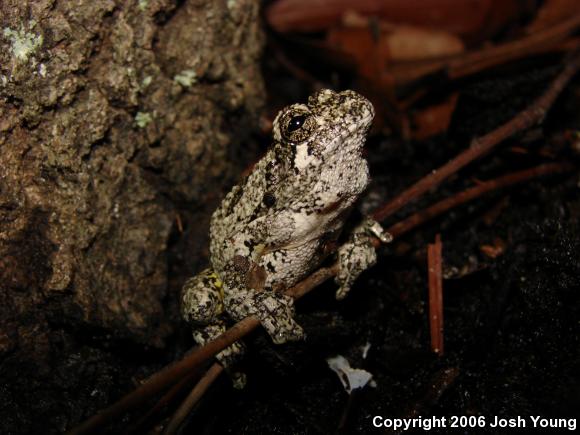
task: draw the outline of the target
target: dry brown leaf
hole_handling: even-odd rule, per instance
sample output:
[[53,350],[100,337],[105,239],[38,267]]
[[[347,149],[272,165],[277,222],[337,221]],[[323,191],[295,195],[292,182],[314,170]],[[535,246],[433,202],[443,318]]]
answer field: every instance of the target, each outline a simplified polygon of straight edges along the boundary
[[454,55],[463,52],[464,46],[460,38],[452,34],[440,31],[408,26],[390,26],[391,30],[385,35],[386,43],[390,54],[389,58],[393,61],[409,61],[426,59]]
[[374,31],[369,26],[337,27],[330,29],[327,36],[328,44],[346,53],[356,61],[358,71],[360,75],[382,86],[393,82],[387,78],[389,74],[388,65],[398,62],[411,61],[418,61],[460,54],[464,48],[462,41],[456,36],[441,31],[382,23],[376,26]]
[[423,140],[429,137],[445,132],[448,127],[457,102],[458,93],[453,93],[443,102],[429,107],[413,114],[412,117],[412,138],[418,140]]
[[471,40],[482,41],[528,10],[534,2],[515,0],[352,0],[277,0],[266,9],[266,20],[275,31],[282,32],[312,32],[325,30],[341,21],[345,14],[353,10],[363,15],[377,17],[389,22],[429,28],[464,36]]

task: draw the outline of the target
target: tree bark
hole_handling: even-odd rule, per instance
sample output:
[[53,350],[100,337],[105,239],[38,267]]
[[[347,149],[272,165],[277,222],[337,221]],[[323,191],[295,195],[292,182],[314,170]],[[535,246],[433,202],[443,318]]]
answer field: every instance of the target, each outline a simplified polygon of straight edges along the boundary
[[0,416],[5,433],[59,432],[105,404],[124,387],[118,383],[129,368],[139,366],[139,356],[131,355],[132,349],[161,348],[179,320],[176,310],[180,280],[205,261],[208,216],[240,167],[241,145],[255,126],[265,97],[258,64],[262,45],[257,2],[250,0],[106,0],[100,1],[0,0],[0,298]]

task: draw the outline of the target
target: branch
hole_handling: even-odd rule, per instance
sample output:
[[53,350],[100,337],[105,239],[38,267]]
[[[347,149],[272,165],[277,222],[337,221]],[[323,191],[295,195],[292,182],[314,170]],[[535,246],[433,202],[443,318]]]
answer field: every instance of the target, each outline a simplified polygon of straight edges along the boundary
[[396,212],[409,203],[436,186],[468,164],[486,154],[505,139],[520,131],[524,130],[543,120],[547,111],[566,85],[580,68],[580,54],[576,53],[568,58],[562,71],[551,84],[545,93],[536,100],[533,104],[506,123],[481,137],[473,140],[470,147],[458,155],[447,163],[421,179],[378,210],[374,215],[378,221],[382,221]]
[[[492,180],[478,184],[477,186],[459,193],[432,206],[391,227],[388,231],[394,238],[398,237],[425,222],[449,210],[489,192],[544,175],[571,171],[575,166],[566,163],[554,164],[543,165],[530,169],[517,172]],[[434,315],[430,313],[431,339],[433,351],[441,355],[443,351],[443,311],[441,273],[441,244],[439,236],[434,246],[439,245],[438,252],[432,252],[439,259],[436,263],[437,270],[431,274],[431,265],[429,265],[430,287],[430,306],[438,320],[433,320]],[[309,291],[337,273],[338,265],[336,262],[331,268],[321,269],[291,289],[287,293],[297,300]],[[380,241],[374,238],[375,246],[379,247]],[[196,403],[192,402],[189,409]],[[220,364],[214,363],[213,367]]]
[[412,61],[400,61],[389,66],[388,73],[393,76],[396,85],[408,84],[430,75],[443,71],[449,80],[456,80],[505,63],[526,57],[530,57],[548,53],[561,52],[570,52],[578,48],[578,39],[568,36],[574,33],[580,25],[580,14],[575,14],[566,20],[545,29],[499,45],[492,45],[479,49],[445,57]]
[[195,405],[211,385],[223,371],[223,367],[218,363],[214,363],[206,373],[195,386],[187,397],[180,406],[171,419],[162,435],[171,435],[175,434],[186,417],[188,416]]
[[145,415],[141,417],[137,423],[126,431],[127,435],[138,435],[147,432],[147,428],[151,425],[152,420],[156,417],[167,407],[171,404],[182,391],[193,383],[197,373],[194,370],[193,372],[184,377],[178,382],[173,385],[157,402]]
[[568,172],[574,169],[574,165],[567,163],[551,163],[538,166],[537,167],[512,173],[495,179],[483,182],[474,187],[470,188],[434,204],[426,209],[420,211],[404,220],[392,225],[387,231],[395,238],[399,237],[418,226],[431,219],[440,215],[449,210],[474,199],[488,192],[507,187],[534,178],[545,175]]
[[[162,391],[169,386],[199,367],[203,363],[214,356],[219,352],[243,337],[253,330],[260,324],[258,318],[254,316],[250,316],[235,324],[216,339],[200,347],[195,348],[181,360],[165,367],[144,381],[141,385],[112,405],[96,414],[68,432],[69,435],[77,435],[90,433],[112,421],[126,412],[140,405],[156,394]],[[336,266],[320,269],[298,284],[287,291],[287,294],[298,299],[323,282],[336,274]]]
[[443,299],[442,276],[442,249],[441,236],[437,234],[435,244],[429,244],[427,249],[428,259],[429,301],[429,316],[430,324],[431,346],[432,350],[441,357],[443,354]]

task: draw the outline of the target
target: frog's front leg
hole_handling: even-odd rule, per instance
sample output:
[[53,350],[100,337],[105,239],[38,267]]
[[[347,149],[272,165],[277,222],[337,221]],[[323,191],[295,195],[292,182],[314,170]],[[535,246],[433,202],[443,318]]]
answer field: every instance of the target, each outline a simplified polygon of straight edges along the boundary
[[253,315],[259,319],[262,325],[271,337],[274,343],[279,344],[289,341],[296,341],[304,338],[303,330],[294,320],[294,302],[292,298],[277,291],[264,288],[266,277],[266,270],[251,260],[240,255],[236,255],[226,266],[224,284],[224,301],[227,312],[237,321]]
[[[224,319],[223,285],[218,276],[211,269],[207,269],[187,280],[182,289],[182,302],[181,309],[183,318],[193,325],[193,338],[200,346],[214,340],[226,331],[226,326]],[[239,340],[217,354],[216,358],[222,366],[227,369],[236,387],[242,387],[245,383],[244,374],[229,369],[240,359],[244,352],[244,346]]]
[[304,338],[304,332],[294,319],[294,306],[293,299],[289,296],[273,291],[257,291],[253,289],[236,289],[230,292],[226,291],[225,302],[228,311],[233,318],[240,320],[251,315],[255,315],[272,339],[275,344],[281,344],[290,341],[296,341]]
[[373,235],[384,243],[388,243],[392,240],[392,236],[384,230],[380,224],[372,218],[366,217],[360,224],[355,227],[350,236],[349,240],[338,249],[338,261],[339,269],[334,281],[340,286],[335,295],[338,300],[342,299],[347,295],[358,276],[364,271],[375,264],[377,259],[375,246],[372,241]]

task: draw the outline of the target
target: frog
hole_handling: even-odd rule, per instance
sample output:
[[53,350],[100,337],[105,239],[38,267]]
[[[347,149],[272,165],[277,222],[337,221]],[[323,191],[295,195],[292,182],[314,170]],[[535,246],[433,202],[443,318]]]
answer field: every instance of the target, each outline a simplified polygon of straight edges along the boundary
[[[210,267],[185,282],[182,292],[182,317],[193,326],[193,340],[202,345],[222,334],[231,320],[238,321],[248,316],[256,316],[275,344],[305,339],[304,331],[295,319],[294,300],[284,292],[305,278],[332,255],[336,255],[338,263],[336,299],[344,299],[359,275],[377,262],[373,236],[386,243],[390,238],[379,223],[366,216],[344,237],[342,231],[355,204],[370,183],[369,166],[363,155],[363,147],[374,117],[374,109],[369,100],[352,90],[338,92],[324,88],[310,96],[306,103],[293,104],[281,110],[273,121],[273,143],[245,179],[233,187],[212,215],[210,223]],[[227,369],[232,367],[244,352],[243,343],[237,342],[216,355],[218,362]],[[339,237],[347,241],[339,245]]]

